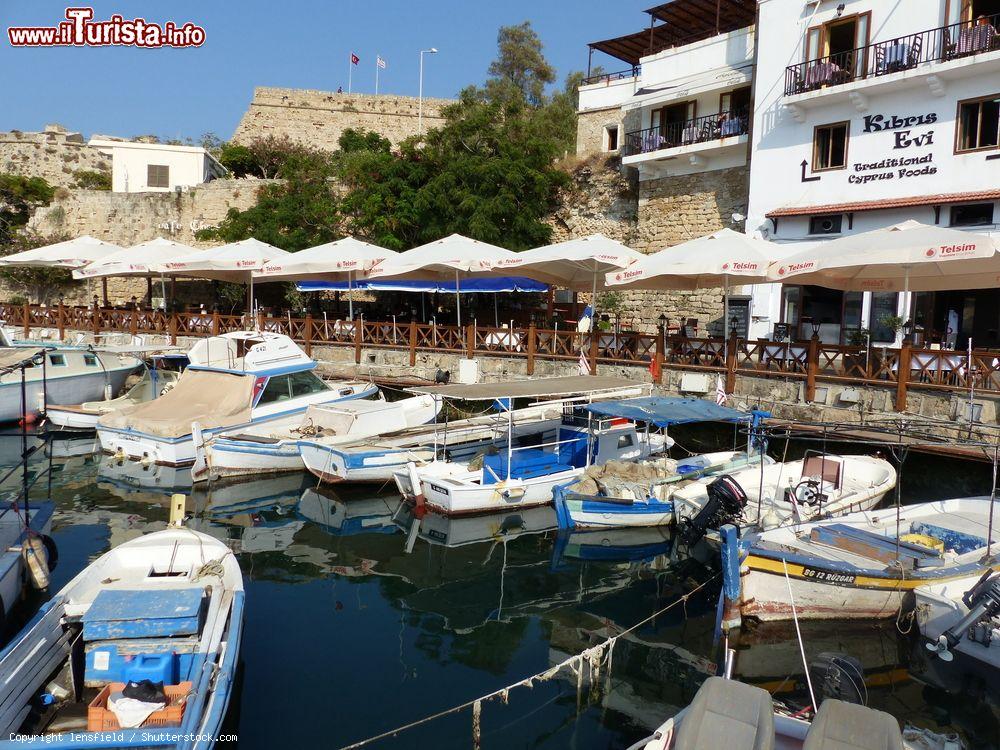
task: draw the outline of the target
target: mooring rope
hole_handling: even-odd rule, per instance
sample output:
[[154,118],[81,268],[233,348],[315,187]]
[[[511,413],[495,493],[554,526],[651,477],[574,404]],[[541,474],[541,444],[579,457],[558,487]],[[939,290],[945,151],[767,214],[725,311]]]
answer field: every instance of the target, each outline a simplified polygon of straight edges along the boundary
[[[607,664],[606,673],[610,676],[610,661],[614,646],[618,639],[629,634],[679,605],[686,605],[687,599],[714,581],[722,573],[717,573],[662,609],[598,644],[564,660],[544,671],[537,673],[505,687],[374,736],[342,747],[338,750],[353,750],[367,746],[375,742],[395,736],[402,732],[469,708],[473,709],[473,745],[477,748],[482,703],[499,698],[506,704],[510,690],[521,687],[533,688],[535,681],[544,682],[550,680],[565,668],[570,668],[578,679],[578,691],[581,687],[583,664],[593,665],[606,660]],[[608,653],[605,660],[605,649]]]

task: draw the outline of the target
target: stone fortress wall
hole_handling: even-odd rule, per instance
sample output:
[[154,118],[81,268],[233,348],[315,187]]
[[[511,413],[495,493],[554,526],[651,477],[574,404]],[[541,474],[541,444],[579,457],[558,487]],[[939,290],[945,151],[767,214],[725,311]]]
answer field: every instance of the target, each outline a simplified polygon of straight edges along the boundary
[[[418,98],[392,95],[351,94],[310,90],[258,87],[231,140],[240,144],[267,136],[286,137],[297,143],[330,150],[336,149],[340,135],[348,128],[376,131],[395,144],[418,133],[419,103]],[[441,109],[454,101],[424,97],[423,102],[423,127],[425,131],[443,123]]]
[[75,183],[74,171],[111,171],[111,157],[87,145],[87,141],[80,133],[69,131],[61,125],[48,124],[42,132],[27,132],[16,130],[0,133],[0,173],[42,177],[50,184],[57,187],[70,187]]

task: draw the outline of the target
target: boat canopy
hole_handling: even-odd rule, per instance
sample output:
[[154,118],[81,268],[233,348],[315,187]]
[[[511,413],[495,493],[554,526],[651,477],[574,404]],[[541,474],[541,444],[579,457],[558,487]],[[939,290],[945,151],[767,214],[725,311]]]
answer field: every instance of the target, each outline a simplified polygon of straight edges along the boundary
[[415,393],[428,394],[448,399],[463,400],[489,400],[515,398],[544,398],[586,396],[612,392],[635,390],[637,394],[648,385],[626,379],[606,376],[565,376],[559,377],[491,383],[463,384],[440,386],[425,386],[413,387],[406,390]]
[[624,400],[598,402],[585,407],[590,413],[604,417],[621,418],[637,422],[645,422],[661,428],[673,425],[711,421],[740,422],[750,420],[751,414],[696,398],[651,396]]
[[168,438],[179,438],[191,433],[193,421],[205,428],[214,428],[242,424],[250,421],[255,379],[252,375],[188,368],[178,379],[175,387],[156,399],[103,415],[98,422],[100,427],[133,431]]
[[0,370],[5,370],[17,368],[23,363],[32,359],[46,350],[42,348],[14,347],[10,348],[0,349]]

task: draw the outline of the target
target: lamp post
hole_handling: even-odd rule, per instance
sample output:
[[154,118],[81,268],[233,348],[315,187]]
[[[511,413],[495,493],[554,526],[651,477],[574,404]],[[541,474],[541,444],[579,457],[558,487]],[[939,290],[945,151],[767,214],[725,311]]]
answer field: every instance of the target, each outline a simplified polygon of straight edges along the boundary
[[418,134],[422,134],[422,108],[423,74],[424,54],[435,54],[439,51],[433,47],[426,50],[421,50],[419,54],[419,80],[418,103]]

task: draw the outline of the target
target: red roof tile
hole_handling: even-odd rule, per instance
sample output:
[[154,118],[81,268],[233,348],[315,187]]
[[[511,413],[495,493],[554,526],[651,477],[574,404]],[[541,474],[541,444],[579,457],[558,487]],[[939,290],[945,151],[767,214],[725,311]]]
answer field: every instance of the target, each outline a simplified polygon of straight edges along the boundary
[[767,218],[794,216],[857,212],[931,205],[937,205],[972,201],[1000,199],[1000,189],[962,193],[937,194],[885,200],[881,200],[780,208],[766,213]]

